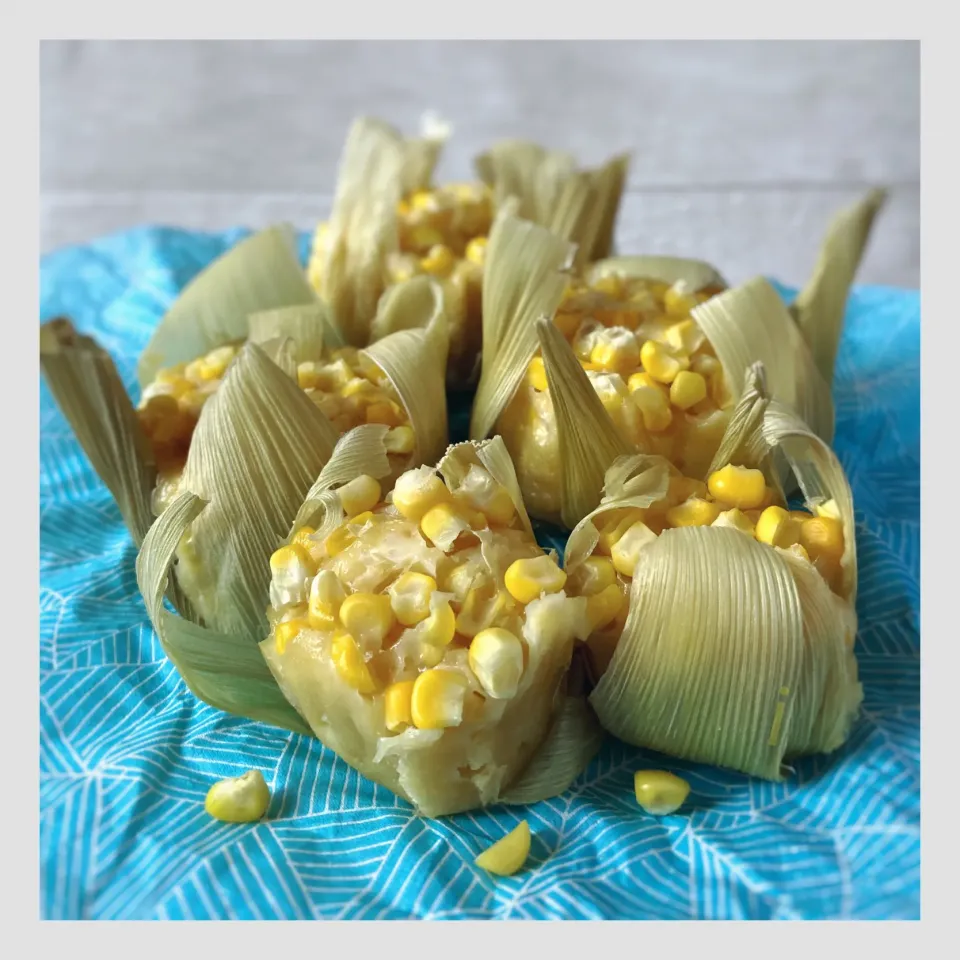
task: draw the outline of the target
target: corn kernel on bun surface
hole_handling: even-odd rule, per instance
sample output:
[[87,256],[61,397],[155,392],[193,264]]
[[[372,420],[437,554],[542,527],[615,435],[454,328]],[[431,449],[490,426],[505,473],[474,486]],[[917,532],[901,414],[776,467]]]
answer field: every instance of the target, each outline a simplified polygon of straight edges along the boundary
[[[732,401],[721,367],[709,343],[689,313],[720,290],[713,287],[694,292],[680,282],[670,286],[662,282],[609,274],[595,278],[590,286],[584,280],[572,280],[553,321],[566,337],[622,438],[636,450],[663,456],[685,472],[696,475],[708,467],[726,428]],[[531,515],[555,522],[561,521],[560,460],[556,420],[541,357],[537,356],[496,424],[515,463],[524,498]]]
[[[154,512],[159,516],[176,495],[195,427],[205,404],[218,390],[229,367],[240,351],[242,341],[219,347],[190,362],[162,369],[144,390],[138,410],[139,419],[152,445],[158,466],[158,480],[153,499]],[[341,434],[364,423],[381,423],[391,428],[385,441],[396,474],[401,471],[414,447],[414,435],[408,415],[395,389],[377,365],[354,349],[348,347],[325,351],[316,361],[300,362],[297,372],[298,384]]]
[[582,624],[586,601],[565,595],[560,569],[534,541],[494,479],[482,468],[472,464],[454,490],[431,467],[412,469],[399,478],[392,496],[365,513],[345,520],[324,536],[309,533],[300,539],[303,551],[278,550],[271,564],[271,634],[260,647],[283,692],[322,741],[362,773],[411,801],[424,815],[437,816],[492,804],[521,772],[549,729],[558,689],[571,658],[575,633]]
[[[492,221],[492,196],[489,187],[479,182],[443,185],[416,191],[402,198],[397,207],[397,250],[387,255],[384,269],[388,286],[425,274],[436,280],[442,288],[450,333],[448,371],[451,385],[456,386],[472,376],[481,345],[481,293],[486,242]],[[324,267],[330,236],[328,224],[321,222],[314,235],[308,272],[311,284],[322,297],[324,289]]]

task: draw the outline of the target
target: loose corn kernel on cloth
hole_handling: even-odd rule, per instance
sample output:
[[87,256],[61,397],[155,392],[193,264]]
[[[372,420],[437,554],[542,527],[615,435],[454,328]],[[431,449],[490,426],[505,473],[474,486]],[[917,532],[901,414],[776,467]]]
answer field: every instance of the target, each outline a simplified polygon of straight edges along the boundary
[[[920,865],[919,556],[920,534],[919,293],[861,287],[852,294],[836,375],[837,447],[854,489],[861,577],[857,650],[866,701],[847,745],[834,756],[804,759],[790,782],[772,784],[609,742],[566,795],[525,808],[505,808],[433,821],[416,818],[409,805],[355,773],[317,741],[223,715],[194,699],[160,649],[136,586],[133,547],[110,496],[87,462],[44,385],[41,389],[40,556],[40,837],[42,914],[46,918],[638,919],[743,918],[918,918]],[[110,350],[135,397],[135,361],[158,320],[187,282],[247,231],[202,234],[150,227],[49,254],[41,263],[41,320],[65,314]],[[203,811],[204,794],[214,781],[253,768],[261,769],[274,795],[265,821],[239,826],[215,822]],[[677,814],[657,819],[644,813],[633,798],[633,772],[651,766],[673,770],[691,782],[690,799]],[[513,878],[497,879],[473,867],[473,857],[525,817],[534,835],[528,867]],[[462,404],[452,412],[453,429],[463,434],[468,414]],[[544,541],[562,548],[562,540],[544,532]]]

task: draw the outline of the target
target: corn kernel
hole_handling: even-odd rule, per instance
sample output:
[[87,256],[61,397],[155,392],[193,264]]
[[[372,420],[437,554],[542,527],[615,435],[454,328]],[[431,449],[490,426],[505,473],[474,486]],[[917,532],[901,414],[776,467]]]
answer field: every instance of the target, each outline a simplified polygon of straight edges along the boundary
[[388,431],[384,440],[384,445],[388,454],[401,455],[406,455],[412,453],[414,448],[414,433],[412,428],[408,425],[400,425]]
[[457,618],[449,601],[434,593],[430,598],[430,615],[418,625],[417,632],[423,641],[439,649],[448,646],[452,641],[456,632]]
[[631,397],[640,411],[645,429],[650,432],[659,433],[667,430],[671,425],[673,417],[669,402],[660,389],[646,386],[641,386],[632,390]]
[[787,548],[799,541],[801,523],[789,515],[788,511],[778,506],[770,506],[763,510],[756,524],[755,536],[758,541],[782,548]]
[[607,519],[600,521],[597,527],[599,535],[595,552],[601,556],[611,556],[613,548],[626,531],[636,522],[644,519],[643,511],[636,509],[631,509],[624,513],[618,512],[608,515]]
[[698,302],[688,284],[684,280],[679,280],[664,293],[664,307],[668,314],[680,316],[688,314],[697,306]]
[[755,525],[746,514],[736,508],[734,508],[720,513],[716,520],[711,525],[715,527],[727,527],[735,529],[752,537],[755,537]]
[[437,587],[435,579],[425,574],[414,572],[405,572],[388,588],[392,609],[398,621],[409,628],[427,618],[430,613],[430,599]]
[[200,379],[207,381],[221,379],[232,361],[236,355],[236,349],[228,345],[216,349],[210,352],[199,361],[198,371]]
[[571,592],[577,596],[592,596],[600,593],[611,585],[615,585],[617,581],[616,569],[611,561],[601,556],[591,556],[573,570],[570,575]]
[[680,353],[692,354],[699,349],[705,338],[703,333],[694,321],[690,319],[686,319],[667,328],[666,337],[669,344]]
[[449,501],[450,497],[449,490],[431,467],[426,466],[405,472],[397,479],[393,492],[393,503],[401,515],[417,523],[435,505]]
[[640,349],[635,336],[628,328],[611,328],[598,335],[591,350],[589,360],[605,370],[614,371],[633,369],[638,365],[640,358]]
[[698,373],[687,371],[679,371],[670,387],[670,401],[676,407],[685,410],[704,400],[707,395],[707,384],[704,378]]
[[397,427],[403,424],[405,417],[404,411],[396,404],[387,400],[380,400],[368,405],[365,412],[366,423],[385,425],[389,427]]
[[434,194],[428,190],[416,190],[410,197],[408,202],[412,210],[427,211],[432,210],[437,208],[438,202]]
[[519,639],[510,631],[499,628],[489,628],[478,633],[471,642],[469,649],[469,664],[485,693],[495,699],[511,699],[516,693],[523,669],[523,649]]
[[376,479],[368,475],[359,475],[339,488],[337,492],[341,505],[349,518],[370,511],[379,503],[381,496],[381,486]]
[[641,551],[657,539],[657,535],[642,521],[637,521],[629,527],[612,547],[611,554],[613,565],[621,575],[632,578]]
[[587,598],[587,612],[588,628],[590,633],[601,630],[615,621],[621,610],[624,600],[624,596],[617,584],[613,583],[605,587],[599,592]]
[[409,243],[411,248],[418,252],[424,251],[428,251],[434,247],[443,244],[444,239],[440,231],[433,227],[425,224],[420,224],[413,227],[409,234]]
[[672,383],[679,373],[688,367],[689,363],[688,359],[668,345],[654,340],[647,340],[641,348],[640,359],[645,371],[656,381],[667,384]]
[[468,691],[468,684],[462,674],[454,670],[439,668],[431,668],[420,674],[415,680],[411,698],[411,715],[414,725],[419,729],[440,729],[457,726],[461,723],[465,698]]
[[591,284],[591,289],[608,296],[613,299],[621,299],[624,294],[624,283],[623,278],[615,274],[609,274],[596,278]]
[[297,545],[303,548],[309,552],[313,543],[311,539],[316,532],[314,528],[307,526],[303,526],[296,531],[290,541],[290,545]]
[[348,548],[357,539],[350,529],[348,523],[344,523],[327,536],[324,542],[324,549],[328,557],[332,558]]
[[710,494],[717,500],[742,510],[755,509],[762,505],[767,492],[764,476],[761,470],[728,464],[710,475],[707,482]]
[[844,541],[843,526],[840,520],[827,516],[807,518],[801,521],[799,540],[811,557],[829,556],[838,560],[842,557],[844,550]]
[[451,250],[443,243],[433,246],[421,261],[421,267],[424,272],[436,276],[445,277],[450,273],[455,263],[455,258]]
[[274,631],[274,636],[276,652],[281,655],[284,653],[288,645],[298,636],[301,631],[309,626],[307,622],[301,619],[291,619],[277,624]]
[[550,556],[544,555],[535,558],[515,560],[504,574],[504,583],[510,595],[523,604],[527,604],[540,597],[542,593],[554,593],[563,589],[566,581],[566,573],[558,567],[556,563]]
[[681,807],[688,797],[690,790],[689,782],[666,771],[648,770],[636,771],[634,778],[635,793],[638,804],[647,812],[655,816],[669,815]]
[[412,723],[411,707],[413,690],[415,683],[414,679],[394,683],[387,687],[384,693],[385,724],[388,730],[394,732]]
[[554,317],[554,323],[562,333],[566,339],[570,340],[575,337],[583,319],[580,313],[565,311],[558,311]]
[[488,242],[488,237],[480,236],[474,238],[467,243],[465,250],[465,258],[471,262],[482,266],[484,264]]
[[280,548],[271,555],[270,562],[272,577],[272,588],[282,596],[281,602],[288,604],[305,602],[307,582],[314,574],[316,569],[313,559],[305,548],[299,544],[290,544]]
[[811,562],[810,556],[805,548],[799,543],[791,545],[788,549],[788,552],[805,561]]
[[506,611],[509,601],[507,595],[497,589],[490,581],[468,589],[455,622],[456,632],[466,637],[472,637],[493,624]]
[[320,570],[312,582],[309,596],[308,613],[310,625],[313,629],[332,630],[336,625],[341,605],[346,596],[344,588],[336,574],[330,570]]
[[251,770],[238,777],[223,779],[212,785],[205,798],[205,809],[208,814],[219,821],[234,823],[254,822],[260,820],[266,813],[270,800],[270,792],[261,772],[257,770]]
[[346,597],[342,602],[339,609],[339,618],[345,628],[365,651],[379,649],[395,622],[390,596],[378,594],[357,592]]
[[356,639],[348,631],[340,630],[334,636],[332,642],[332,660],[337,671],[342,680],[360,693],[369,694],[376,692],[377,685],[364,659]]
[[516,513],[516,507],[506,487],[496,481],[488,471],[472,463],[458,490],[458,495],[464,496],[471,506],[480,512],[493,523],[507,525],[512,521]]
[[528,821],[522,821],[518,826],[475,858],[474,862],[477,867],[499,876],[511,876],[520,870],[529,855],[531,839]]
[[698,497],[691,497],[666,512],[666,519],[668,524],[673,527],[694,526],[707,526],[712,524],[722,511],[719,505],[702,499]]
[[453,505],[449,503],[440,503],[427,511],[420,520],[420,529],[426,539],[446,553],[450,551],[458,537],[471,529],[470,524],[458,513]]
[[842,516],[838,505],[835,500],[832,499],[816,504],[813,509],[815,514],[819,517],[827,517],[835,520],[842,521]]
[[722,369],[719,360],[715,357],[708,354],[700,353],[691,358],[691,369],[700,374],[706,379],[711,379],[721,373]]
[[527,380],[534,389],[540,392],[544,392],[548,390],[548,383],[543,358],[538,356],[533,358],[527,368]]

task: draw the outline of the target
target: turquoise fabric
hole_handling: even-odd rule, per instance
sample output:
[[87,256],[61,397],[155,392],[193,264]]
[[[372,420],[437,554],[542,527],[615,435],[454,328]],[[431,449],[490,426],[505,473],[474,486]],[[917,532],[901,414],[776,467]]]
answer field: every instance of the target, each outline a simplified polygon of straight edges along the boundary
[[[852,294],[836,375],[837,448],[854,490],[861,576],[857,649],[866,700],[848,743],[835,756],[804,759],[791,781],[775,785],[609,742],[570,792],[550,802],[432,821],[417,819],[407,804],[362,778],[316,741],[222,715],[194,699],[162,654],[134,582],[134,550],[111,498],[86,461],[45,387],[41,385],[40,492],[40,838],[42,915],[46,918],[398,918],[631,919],[654,918],[917,918],[919,914],[919,595],[920,531],[919,294],[862,287]],[[135,360],[156,323],[187,281],[246,232],[203,234],[149,227],[53,253],[41,261],[41,320],[65,314],[109,349],[133,393]],[[274,794],[268,818],[256,825],[224,826],[205,815],[202,798],[214,779],[261,768]],[[638,808],[631,789],[634,769],[663,764],[690,780],[691,800],[679,814],[655,820]],[[524,817],[534,832],[530,867],[514,878],[496,879],[473,868],[472,857]],[[452,421],[462,432],[467,418],[460,408]]]

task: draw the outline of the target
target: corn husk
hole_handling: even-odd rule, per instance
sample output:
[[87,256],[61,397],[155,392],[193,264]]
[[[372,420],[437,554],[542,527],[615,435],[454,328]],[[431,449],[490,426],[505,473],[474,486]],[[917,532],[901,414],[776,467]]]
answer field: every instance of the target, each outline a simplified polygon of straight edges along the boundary
[[140,547],[152,521],[151,496],[156,479],[156,469],[152,449],[143,431],[129,396],[112,359],[92,338],[79,334],[67,318],[58,318],[42,325],[40,331],[40,366],[52,395],[69,423],[95,471],[112,495],[135,544]]
[[820,250],[818,260],[810,279],[790,308],[824,382],[832,386],[835,361],[841,335],[847,297],[867,244],[874,221],[886,201],[887,191],[875,188],[854,205],[840,212],[832,221]]
[[[572,622],[555,624],[556,636],[549,643],[529,645],[529,656],[517,695],[510,700],[489,700],[483,725],[470,723],[441,730],[411,729],[390,736],[384,727],[383,708],[378,699],[360,695],[340,681],[334,666],[320,651],[317,641],[293,641],[279,654],[272,634],[260,647],[282,690],[321,741],[361,773],[410,801],[423,816],[440,816],[497,803],[515,784],[525,803],[558,794],[577,777],[595,753],[599,742],[596,722],[585,703],[582,690],[569,688],[563,681],[572,655],[575,628]],[[482,465],[510,492],[532,550],[534,543],[509,458],[499,437],[479,444],[465,443],[450,447],[436,467],[454,492],[472,464]],[[296,522],[310,524],[324,538],[345,516],[334,490],[343,454],[339,448],[306,498]],[[490,570],[496,571],[497,544],[491,535],[482,547],[494,557]],[[351,465],[342,475],[354,474],[356,466]]]
[[246,238],[203,270],[187,285],[159,323],[139,360],[138,376],[141,387],[146,386],[161,368],[192,360],[223,344],[246,339],[249,333],[248,316],[262,311],[286,307],[316,305],[316,297],[300,265],[292,229],[287,226],[276,226],[254,234]]
[[[760,544],[736,530],[714,527],[669,528],[641,552],[630,588],[629,614],[608,666],[589,698],[603,727],[625,741],[684,758],[727,767],[771,780],[782,779],[782,762],[803,753],[834,751],[846,738],[862,698],[853,646],[856,629],[856,550],[852,497],[846,478],[833,452],[797,415],[765,394],[762,369],[754,367],[748,379],[749,400],[737,405],[741,415],[731,422],[725,448],[759,453],[761,460],[747,463],[774,473],[770,460],[774,453],[784,455],[812,509],[831,499],[844,527],[843,583],[837,596],[806,559]],[[597,542],[593,519],[598,513],[631,504],[622,495],[627,484],[653,495],[662,487],[662,472],[670,468],[648,457],[619,461],[611,471],[611,496],[571,534],[567,547],[567,566],[572,572]],[[759,421],[746,410],[751,404],[765,411]]]
[[616,156],[597,169],[579,170],[573,157],[560,151],[550,151],[532,142],[509,140],[497,144],[474,160],[477,172],[493,191],[495,210],[500,210],[512,197],[518,201],[517,216],[544,226],[557,235],[577,245],[576,258],[579,267],[611,254],[617,213],[627,175],[630,158],[628,154]]

